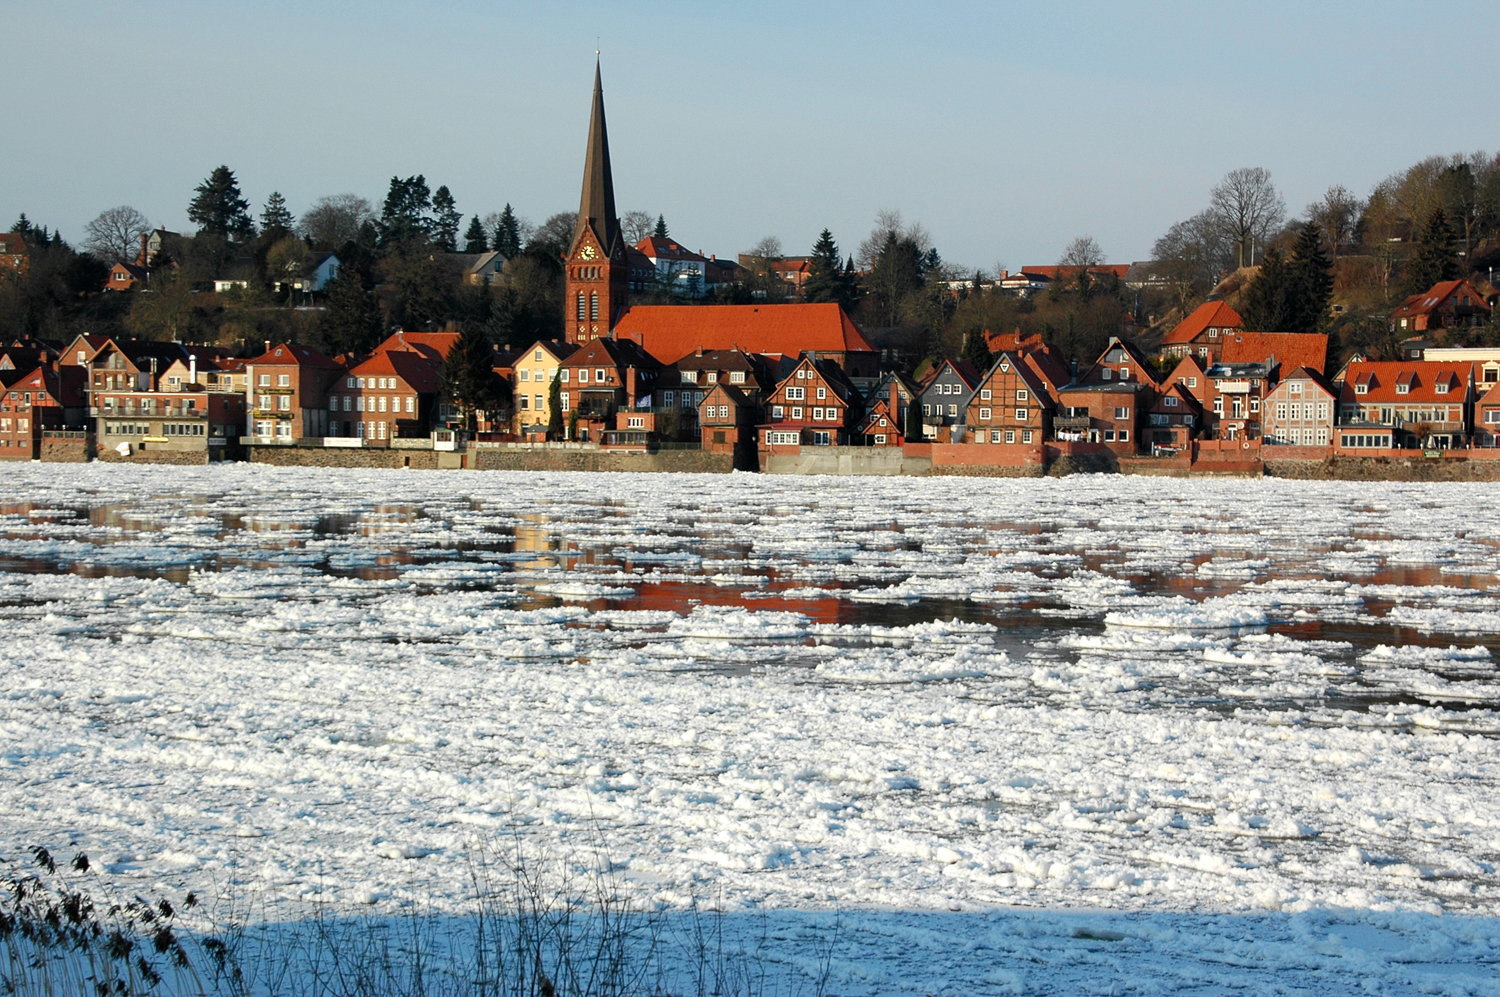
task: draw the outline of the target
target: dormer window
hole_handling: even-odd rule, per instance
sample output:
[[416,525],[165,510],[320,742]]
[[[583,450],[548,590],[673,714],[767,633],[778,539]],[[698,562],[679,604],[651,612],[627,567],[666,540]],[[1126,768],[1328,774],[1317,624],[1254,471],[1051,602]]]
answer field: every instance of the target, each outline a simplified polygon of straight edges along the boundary
[[735,384],[740,384],[745,382],[745,373],[742,371],[734,371],[730,373],[730,383]]
[[682,372],[681,376],[683,381],[689,383],[697,383],[697,371],[687,370]]
[[1410,384],[1407,382],[1398,382],[1396,386],[1396,393],[1399,395],[1409,394],[1410,388]]
[[1355,393],[1359,395],[1363,395],[1368,393],[1368,382],[1361,382],[1355,384]]
[[712,384],[717,383],[717,371],[708,371],[706,374],[706,379],[707,383]]
[[1438,394],[1446,394],[1449,390],[1449,382],[1445,381],[1439,381],[1434,386],[1435,392]]

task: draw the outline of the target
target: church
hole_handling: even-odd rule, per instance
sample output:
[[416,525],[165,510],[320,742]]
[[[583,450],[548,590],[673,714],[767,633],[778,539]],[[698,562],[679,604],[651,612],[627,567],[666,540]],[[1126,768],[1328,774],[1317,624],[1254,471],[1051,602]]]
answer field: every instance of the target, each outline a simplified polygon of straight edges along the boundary
[[638,251],[626,243],[616,211],[600,69],[597,63],[579,213],[567,258],[563,337],[569,344],[584,345],[596,339],[630,340],[663,364],[673,364],[683,357],[705,351],[739,351],[766,357],[773,365],[812,353],[820,362],[835,364],[859,390],[868,391],[879,378],[879,355],[838,304],[632,305],[629,299],[631,256]]

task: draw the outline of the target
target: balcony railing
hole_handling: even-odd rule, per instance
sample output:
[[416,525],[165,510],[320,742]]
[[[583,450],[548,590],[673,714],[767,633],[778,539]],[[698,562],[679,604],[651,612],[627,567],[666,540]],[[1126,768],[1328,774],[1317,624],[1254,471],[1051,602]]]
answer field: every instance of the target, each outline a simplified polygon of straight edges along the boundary
[[1053,425],[1055,429],[1068,430],[1087,429],[1091,427],[1091,416],[1062,416],[1053,419]]

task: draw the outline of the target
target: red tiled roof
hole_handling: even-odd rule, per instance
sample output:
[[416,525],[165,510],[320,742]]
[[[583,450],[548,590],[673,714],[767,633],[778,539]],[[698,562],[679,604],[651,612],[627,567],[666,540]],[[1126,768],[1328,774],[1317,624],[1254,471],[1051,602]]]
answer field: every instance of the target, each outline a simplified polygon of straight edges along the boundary
[[707,262],[707,258],[695,252],[688,250],[669,238],[662,238],[651,236],[638,242],[634,248],[651,258],[662,258],[678,260]]
[[677,305],[630,306],[616,323],[615,338],[633,340],[657,357],[682,357],[701,347],[705,349],[740,349],[749,353],[796,356],[805,351],[830,352],[875,352],[852,321],[837,304],[748,305]]
[[1162,346],[1188,343],[1192,342],[1208,328],[1242,328],[1244,323],[1240,315],[1226,303],[1222,301],[1210,301],[1201,305],[1175,327],[1163,340]]
[[[1346,369],[1343,396],[1344,401],[1375,402],[1443,402],[1460,405],[1465,399],[1465,387],[1473,376],[1473,362],[1401,361],[1352,361]],[[1438,395],[1433,386],[1443,381],[1450,385],[1448,392]],[[1352,389],[1355,384],[1369,384],[1366,394],[1358,394]],[[1397,394],[1396,386],[1403,383],[1410,385],[1407,394]]]
[[1470,306],[1489,312],[1490,308],[1485,298],[1467,281],[1462,279],[1438,283],[1428,290],[1420,294],[1408,297],[1397,309],[1395,314],[1397,318],[1429,313],[1440,306],[1445,300],[1467,284],[1472,299]]
[[283,344],[273,346],[262,355],[249,360],[250,364],[307,366],[312,367],[338,368],[342,366],[311,347],[297,344]]
[[1267,363],[1273,356],[1284,371],[1303,366],[1321,373],[1325,363],[1328,341],[1327,334],[1317,334],[1274,332],[1236,332],[1222,338],[1221,363]]
[[441,363],[425,355],[414,351],[382,350],[348,370],[351,376],[395,375],[401,378],[414,390],[420,393],[436,393],[441,387]]
[[[1023,266],[1020,272],[1026,274],[1037,274],[1054,281],[1061,280],[1065,281],[1075,279],[1080,271],[1085,268],[1079,266],[1042,265],[1038,266]],[[1130,264],[1098,264],[1086,268],[1092,274],[1113,276],[1122,280],[1130,268]]]
[[461,337],[461,333],[451,332],[428,332],[398,331],[377,346],[373,352],[377,353],[388,350],[416,352],[440,361],[445,361],[448,354]]

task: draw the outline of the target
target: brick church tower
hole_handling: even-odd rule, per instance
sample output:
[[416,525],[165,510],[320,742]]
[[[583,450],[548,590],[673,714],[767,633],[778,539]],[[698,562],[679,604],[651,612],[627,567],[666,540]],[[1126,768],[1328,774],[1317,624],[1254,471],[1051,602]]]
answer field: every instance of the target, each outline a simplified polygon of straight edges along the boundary
[[597,64],[579,215],[566,261],[566,293],[564,309],[564,339],[573,344],[612,336],[615,324],[624,310],[628,289],[629,267],[625,243],[615,206],[600,71]]

